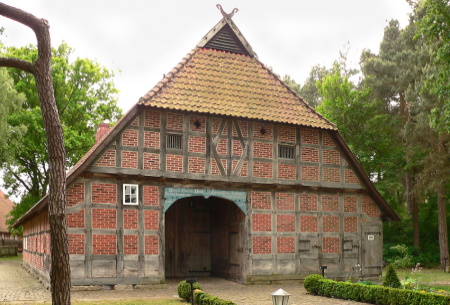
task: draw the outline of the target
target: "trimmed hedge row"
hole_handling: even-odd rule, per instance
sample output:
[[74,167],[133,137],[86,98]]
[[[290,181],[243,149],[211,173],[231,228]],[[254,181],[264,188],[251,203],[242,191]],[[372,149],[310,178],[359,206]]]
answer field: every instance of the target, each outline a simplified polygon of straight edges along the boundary
[[195,304],[198,305],[237,305],[233,302],[228,300],[224,300],[201,291],[196,291],[194,295]]
[[375,304],[386,305],[450,305],[450,297],[448,296],[410,290],[391,288],[381,286],[357,284],[346,282],[337,282],[332,280],[324,279],[320,276],[312,275],[305,278],[305,284],[308,280],[308,286],[304,285],[306,290],[311,293],[324,296]]

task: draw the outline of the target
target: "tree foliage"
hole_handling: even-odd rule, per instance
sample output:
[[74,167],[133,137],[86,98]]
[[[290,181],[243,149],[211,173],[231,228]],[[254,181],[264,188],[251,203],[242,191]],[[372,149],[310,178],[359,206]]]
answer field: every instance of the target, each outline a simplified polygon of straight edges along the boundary
[[[448,81],[450,77],[443,77],[450,69],[442,70],[448,62],[445,44],[448,40],[448,21],[445,17],[449,11],[448,1],[428,0],[419,2],[416,6],[409,24],[403,29],[396,20],[391,20],[386,27],[378,54],[366,49],[362,52],[360,64],[362,76],[359,80],[354,80],[354,70],[349,70],[345,64],[345,55],[336,61],[331,69],[323,69],[324,73],[315,83],[318,97],[313,99],[321,102],[317,110],[337,125],[342,135],[380,192],[403,219],[401,223],[385,228],[387,243],[401,242],[416,246],[415,254],[427,260],[435,258],[436,245],[440,250],[440,262],[442,267],[448,257],[448,242],[447,209],[450,186],[450,137],[446,124],[449,99],[444,83],[438,79]],[[439,29],[437,36],[432,36],[430,29]],[[420,240],[427,241],[427,247],[420,248]],[[429,28],[424,31],[424,20],[427,20]],[[439,245],[429,242],[435,240],[439,235]],[[435,14],[434,19],[426,14]],[[306,83],[301,89],[306,88]]]
[[[98,63],[89,59],[78,58],[72,61],[73,51],[67,44],[63,43],[57,48],[52,50],[52,74],[55,97],[63,128],[67,167],[73,166],[95,142],[95,130],[99,123],[106,121],[116,121],[121,115],[121,111],[117,105],[117,96],[118,90],[114,87],[113,78],[114,74]],[[10,114],[7,121],[10,128],[25,126],[27,130],[26,134],[18,133],[13,136],[13,141],[3,147],[7,154],[0,156],[1,165],[4,172],[5,187],[10,188],[14,194],[23,189],[33,197],[38,198],[43,196],[47,193],[49,180],[48,171],[48,158],[46,142],[42,140],[45,136],[38,96],[35,88],[36,84],[32,75],[16,69],[9,69],[9,73],[14,81],[14,88],[23,94],[26,98],[21,110]],[[19,48],[11,47],[5,50],[6,56],[18,58],[31,62],[37,59],[37,49],[33,46]],[[11,156],[7,160],[2,156]]]
[[18,143],[12,143],[15,134],[23,135],[25,133],[26,129],[24,125],[20,123],[13,127],[7,124],[8,116],[20,110],[25,99],[23,94],[19,94],[14,88],[13,79],[10,77],[5,68],[0,68],[0,134],[2,135],[0,138],[0,155],[4,156],[4,159],[10,160],[11,156],[7,154],[5,148],[8,144],[12,144],[17,147]]

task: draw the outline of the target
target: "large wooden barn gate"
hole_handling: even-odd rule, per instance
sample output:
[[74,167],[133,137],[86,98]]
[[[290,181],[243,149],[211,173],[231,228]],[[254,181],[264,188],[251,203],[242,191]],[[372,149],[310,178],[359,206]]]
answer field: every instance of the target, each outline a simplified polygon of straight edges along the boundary
[[[198,189],[166,188],[165,215],[165,277],[206,276],[215,276],[238,280],[242,280],[244,276],[243,272],[245,240],[247,235],[244,224],[245,216],[246,192],[219,191]],[[220,195],[225,198],[216,197]]]

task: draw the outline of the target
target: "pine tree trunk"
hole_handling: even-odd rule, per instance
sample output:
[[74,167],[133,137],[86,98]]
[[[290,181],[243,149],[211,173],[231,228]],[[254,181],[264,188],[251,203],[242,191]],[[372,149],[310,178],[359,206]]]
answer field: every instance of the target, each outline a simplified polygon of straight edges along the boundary
[[438,225],[439,235],[440,257],[440,265],[442,269],[446,268],[448,266],[449,262],[448,235],[447,219],[446,200],[446,189],[444,183],[439,187],[438,194]]
[[412,218],[413,232],[413,243],[414,247],[420,248],[420,239],[419,216],[419,209],[418,202],[415,197],[413,191],[413,175],[408,170],[405,175],[406,184],[406,190],[407,202],[408,212]]
[[51,239],[50,243],[51,251],[51,262],[50,279],[52,299],[52,304],[59,305],[70,305],[70,291],[71,285],[67,230],[65,218],[66,199],[65,194],[66,181],[65,166],[65,153],[63,133],[58,111],[55,100],[51,71],[51,47],[49,26],[46,20],[37,18],[31,14],[0,2],[0,14],[28,26],[35,32],[38,44],[38,59],[33,63],[11,58],[0,58],[0,66],[14,67],[33,74],[35,78],[46,135],[49,158],[49,171],[50,175],[49,184],[48,210]]

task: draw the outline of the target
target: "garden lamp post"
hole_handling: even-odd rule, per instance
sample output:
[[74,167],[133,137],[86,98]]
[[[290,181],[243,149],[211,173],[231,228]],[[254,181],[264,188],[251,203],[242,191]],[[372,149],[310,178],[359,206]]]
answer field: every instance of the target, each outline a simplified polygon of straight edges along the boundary
[[280,288],[280,289],[276,291],[271,294],[272,296],[273,305],[287,305],[289,300],[290,294]]
[[196,281],[197,283],[197,278],[187,278],[186,281],[188,283],[191,285],[191,304],[194,305],[194,290],[193,285]]

